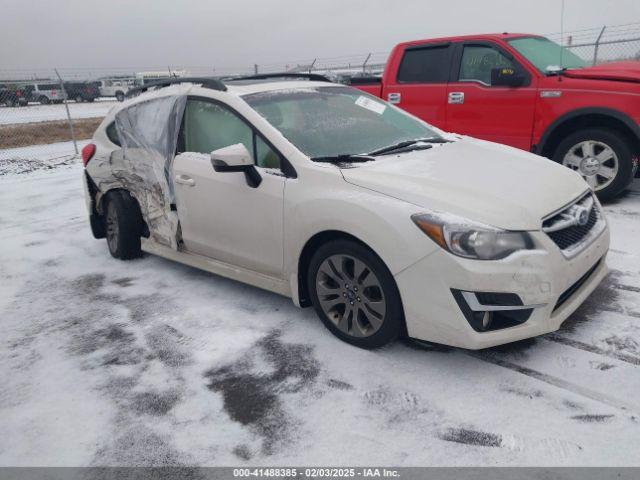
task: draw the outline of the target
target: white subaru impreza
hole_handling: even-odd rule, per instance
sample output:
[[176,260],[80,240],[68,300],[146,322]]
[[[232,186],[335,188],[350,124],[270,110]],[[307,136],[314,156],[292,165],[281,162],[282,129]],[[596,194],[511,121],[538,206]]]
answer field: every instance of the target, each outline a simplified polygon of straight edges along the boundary
[[600,204],[578,174],[546,159],[505,146],[447,134],[389,104],[357,90],[311,75],[309,79],[249,77],[222,82],[216,79],[173,79],[159,82],[111,111],[83,151],[87,203],[94,237],[105,238],[112,256],[122,259],[136,258],[144,251],[291,297],[297,306],[313,306],[326,327],[340,339],[363,348],[379,347],[401,336],[476,350],[557,330],[605,277],[609,232]]

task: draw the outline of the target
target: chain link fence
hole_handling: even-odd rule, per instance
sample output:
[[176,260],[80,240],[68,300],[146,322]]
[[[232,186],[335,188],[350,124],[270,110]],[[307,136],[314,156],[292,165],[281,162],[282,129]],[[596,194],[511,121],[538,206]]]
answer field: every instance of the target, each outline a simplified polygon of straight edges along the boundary
[[[350,77],[377,75],[383,71],[389,51],[359,54],[313,58],[280,63],[223,67],[203,66],[154,68],[142,66],[138,68],[83,68],[16,70],[0,70],[0,174],[28,172],[34,169],[47,168],[78,161],[78,151],[85,145],[104,116],[123,99],[128,89],[139,83],[172,76],[223,76],[280,72],[309,72],[325,74],[338,82]],[[640,23],[605,27],[546,35],[551,39],[563,45],[590,64],[595,64],[623,60],[640,60]]]
[[588,63],[593,65],[617,61],[640,60],[640,24],[635,23],[610,27],[604,26],[600,28],[589,29],[573,32],[552,34],[547,36],[564,46]]

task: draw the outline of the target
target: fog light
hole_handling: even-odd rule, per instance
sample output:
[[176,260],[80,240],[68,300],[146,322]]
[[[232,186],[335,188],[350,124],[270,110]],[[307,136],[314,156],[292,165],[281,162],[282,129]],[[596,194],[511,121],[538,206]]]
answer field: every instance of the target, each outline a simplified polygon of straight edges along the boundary
[[546,304],[524,305],[518,294],[497,292],[474,292],[451,289],[453,295],[464,316],[474,330],[478,332],[487,332],[516,326],[526,322],[535,308],[542,307]]
[[482,329],[485,330],[489,329],[493,319],[493,313],[491,312],[484,312],[482,319],[481,326],[482,324]]

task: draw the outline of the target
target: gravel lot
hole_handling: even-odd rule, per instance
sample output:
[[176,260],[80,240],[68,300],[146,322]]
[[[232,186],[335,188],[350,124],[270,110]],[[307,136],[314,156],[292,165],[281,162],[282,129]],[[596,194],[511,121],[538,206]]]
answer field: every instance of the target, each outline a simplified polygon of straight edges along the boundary
[[0,347],[0,465],[183,465],[290,464],[351,465],[640,465],[640,185],[606,208],[612,229],[612,245],[608,260],[612,273],[590,298],[555,334],[477,353],[442,347],[420,347],[404,341],[371,353],[348,346],[329,335],[311,309],[298,310],[285,298],[149,255],[128,263],[110,258],[105,242],[91,238],[82,193],[79,164],[0,177],[0,309],[3,337]]

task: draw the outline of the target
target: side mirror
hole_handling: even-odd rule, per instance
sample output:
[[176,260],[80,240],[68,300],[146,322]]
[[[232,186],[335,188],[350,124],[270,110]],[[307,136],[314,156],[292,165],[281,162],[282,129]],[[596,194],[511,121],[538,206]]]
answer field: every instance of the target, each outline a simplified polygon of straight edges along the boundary
[[514,68],[506,67],[494,68],[491,71],[491,86],[503,86],[516,87],[521,86],[525,83],[526,79],[525,75]]
[[263,179],[255,168],[252,156],[242,143],[238,143],[227,147],[221,148],[211,152],[211,164],[216,172],[243,172],[245,176],[248,185],[253,188],[257,188]]

